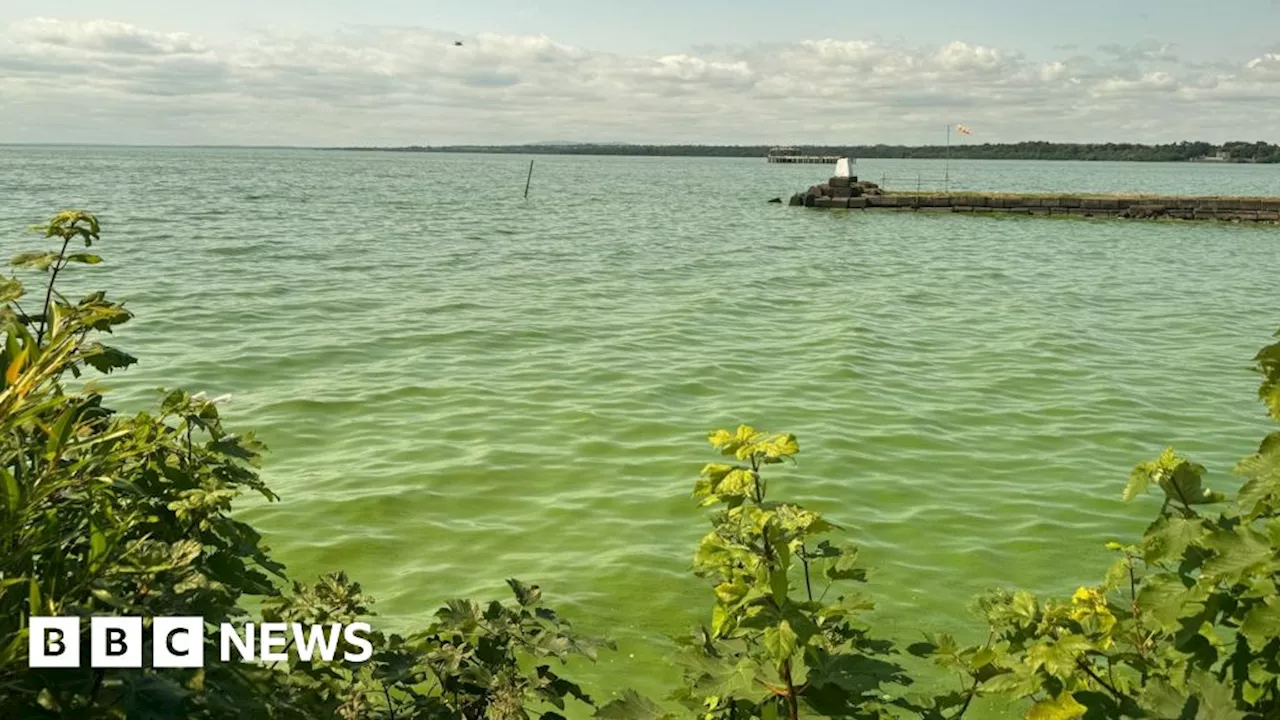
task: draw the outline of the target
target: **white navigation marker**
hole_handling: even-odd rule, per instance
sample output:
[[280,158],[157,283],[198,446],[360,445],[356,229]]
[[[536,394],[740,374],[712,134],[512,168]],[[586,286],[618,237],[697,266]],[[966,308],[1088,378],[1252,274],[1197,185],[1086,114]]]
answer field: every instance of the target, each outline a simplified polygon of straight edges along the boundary
[[852,173],[850,160],[846,157],[842,157],[837,160],[836,164],[835,177],[842,178],[847,178],[852,177]]

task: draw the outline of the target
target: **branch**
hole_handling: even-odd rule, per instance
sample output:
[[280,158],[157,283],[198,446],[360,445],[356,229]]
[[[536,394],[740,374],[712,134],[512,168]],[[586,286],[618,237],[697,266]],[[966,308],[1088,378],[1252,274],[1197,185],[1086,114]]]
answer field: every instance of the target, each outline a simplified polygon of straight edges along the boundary
[[64,236],[64,242],[60,252],[58,260],[54,263],[53,270],[48,284],[44,301],[41,325],[37,333],[36,344],[38,347],[42,340],[45,332],[48,327],[48,322],[49,308],[53,292],[54,284],[60,271],[63,267],[65,254],[71,238],[71,235]]
[[1077,665],[1084,672],[1092,679],[1112,694],[1117,701],[1126,701],[1133,702],[1132,698],[1122,693],[1094,672],[1083,656],[1076,659]]

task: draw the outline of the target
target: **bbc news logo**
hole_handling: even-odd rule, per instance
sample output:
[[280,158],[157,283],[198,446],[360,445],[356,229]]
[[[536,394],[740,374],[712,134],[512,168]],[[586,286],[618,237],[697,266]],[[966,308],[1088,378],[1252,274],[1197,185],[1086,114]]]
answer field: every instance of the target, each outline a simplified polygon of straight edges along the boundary
[[[288,660],[288,648],[293,647],[301,660],[335,660],[342,640],[350,647],[341,654],[343,660],[357,664],[372,658],[373,648],[367,637],[373,631],[368,623],[314,625],[269,623],[225,623],[219,626],[219,658],[222,663]],[[90,618],[89,651],[90,668],[143,668],[146,635],[143,617],[94,617]],[[150,666],[157,668],[199,668],[205,665],[206,627],[203,617],[153,617],[150,638]],[[37,616],[29,618],[29,668],[80,668],[82,621],[79,617]]]

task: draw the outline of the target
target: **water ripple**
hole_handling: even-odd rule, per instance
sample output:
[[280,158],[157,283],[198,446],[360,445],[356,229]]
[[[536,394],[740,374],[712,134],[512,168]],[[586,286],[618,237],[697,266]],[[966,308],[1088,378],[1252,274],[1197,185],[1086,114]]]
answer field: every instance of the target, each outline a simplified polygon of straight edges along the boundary
[[[555,157],[539,159],[530,203],[522,200],[524,158],[245,151],[0,148],[0,222],[10,237],[62,206],[84,206],[102,213],[106,264],[71,277],[75,291],[106,287],[139,314],[117,339],[143,362],[110,382],[125,406],[138,406],[161,383],[232,393],[232,424],[257,429],[273,450],[264,472],[284,501],[246,507],[282,558],[301,576],[344,567],[380,600],[377,608],[393,628],[421,621],[447,596],[498,593],[505,576],[535,581],[583,627],[618,637],[624,650],[585,675],[605,695],[622,681],[656,695],[674,677],[660,659],[664,637],[704,618],[708,595],[688,572],[692,544],[707,526],[688,496],[709,428],[746,422],[798,432],[803,449],[798,466],[778,469],[770,488],[827,512],[865,547],[886,629],[906,638],[922,626],[968,633],[967,598],[993,584],[1061,593],[1101,575],[1105,542],[1140,530],[1151,508],[1117,499],[1128,468],[1172,441],[1219,472],[1252,448],[1263,427],[1247,362],[1274,326],[1274,281],[1280,235],[1262,228],[799,211],[762,202],[820,180],[821,168],[767,167],[758,161]],[[1210,179],[1220,193],[1280,194],[1280,168],[955,162],[952,171],[969,187],[1096,190],[1122,187],[1181,192]]]

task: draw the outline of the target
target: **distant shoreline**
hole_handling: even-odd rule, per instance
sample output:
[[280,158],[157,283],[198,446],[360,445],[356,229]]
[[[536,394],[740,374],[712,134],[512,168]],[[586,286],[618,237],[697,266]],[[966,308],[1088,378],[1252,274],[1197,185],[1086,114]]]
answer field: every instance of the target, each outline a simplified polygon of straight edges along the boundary
[[[850,146],[793,146],[800,155],[840,155],[860,159],[945,159],[1109,161],[1239,163],[1280,164],[1280,146],[1262,142],[1232,142],[1219,145],[1201,142],[1187,142],[1159,145],[1119,143],[1068,143],[1025,142],[1006,144],[957,144],[950,146],[912,146],[890,145]],[[575,144],[475,145],[379,147],[332,147],[324,150],[374,152],[522,154],[615,156],[764,158],[770,147],[760,146],[598,144]]]

